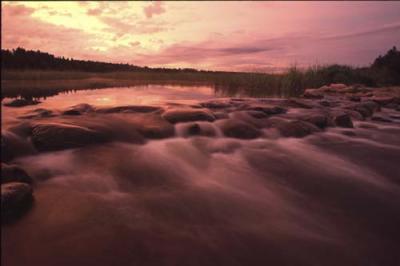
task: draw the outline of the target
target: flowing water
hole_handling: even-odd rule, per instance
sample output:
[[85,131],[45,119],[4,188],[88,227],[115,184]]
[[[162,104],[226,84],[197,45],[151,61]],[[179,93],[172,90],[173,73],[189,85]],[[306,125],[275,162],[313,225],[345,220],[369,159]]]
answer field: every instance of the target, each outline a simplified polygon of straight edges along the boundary
[[[34,205],[18,222],[2,227],[2,265],[10,266],[19,265],[98,265],[230,265],[308,265],[382,265],[393,266],[400,262],[400,179],[398,166],[400,155],[400,119],[393,119],[393,124],[355,122],[355,129],[350,129],[356,136],[342,135],[343,129],[333,128],[302,138],[260,138],[245,140],[223,137],[221,133],[213,137],[196,136],[188,138],[179,136],[136,144],[125,142],[114,142],[17,158],[14,162],[23,167],[34,179]],[[4,128],[18,124],[19,116],[36,108],[63,109],[75,104],[86,103],[96,106],[111,106],[133,104],[163,105],[170,103],[189,104],[217,97],[210,87],[149,86],[136,88],[92,90],[54,96],[46,99],[40,105],[17,108],[1,107]],[[392,114],[393,110],[383,109],[383,113]]]

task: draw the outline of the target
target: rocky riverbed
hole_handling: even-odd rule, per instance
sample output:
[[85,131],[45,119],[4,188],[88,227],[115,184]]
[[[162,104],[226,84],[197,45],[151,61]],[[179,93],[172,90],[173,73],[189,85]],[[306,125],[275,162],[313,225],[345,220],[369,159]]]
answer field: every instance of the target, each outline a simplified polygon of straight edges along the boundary
[[400,173],[398,165],[400,154],[400,88],[373,88],[333,84],[319,89],[308,89],[301,98],[222,98],[188,103],[168,102],[151,105],[96,106],[83,103],[60,109],[41,108],[38,101],[13,100],[3,104],[9,108],[18,108],[32,104],[38,106],[9,119],[3,124],[2,145],[1,209],[2,213],[2,264],[10,265],[132,265],[275,265],[397,265],[400,260],[397,250],[400,244]]

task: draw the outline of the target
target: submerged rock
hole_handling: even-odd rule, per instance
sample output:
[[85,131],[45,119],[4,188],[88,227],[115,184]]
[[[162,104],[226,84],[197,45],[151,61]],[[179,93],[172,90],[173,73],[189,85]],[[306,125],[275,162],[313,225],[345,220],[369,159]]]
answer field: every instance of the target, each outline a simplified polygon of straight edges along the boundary
[[11,221],[17,218],[27,210],[31,206],[33,199],[33,192],[31,187],[29,184],[17,182],[10,182],[12,183],[2,184],[1,187],[1,217],[2,223],[6,223]]
[[235,119],[228,119],[224,120],[220,120],[218,124],[225,136],[234,138],[247,139],[253,139],[258,137],[262,134],[260,130],[253,126],[249,124],[239,120]]
[[24,170],[20,167],[16,165],[11,165],[3,163],[1,165],[1,183],[15,182],[28,183],[32,183],[32,178],[27,174],[25,170]]
[[11,101],[3,104],[6,106],[9,107],[22,107],[30,105],[35,105],[40,103],[40,101],[29,99],[16,99]]
[[43,151],[60,150],[64,149],[80,147],[91,144],[104,142],[108,140],[107,134],[91,129],[85,127],[66,124],[56,123],[47,123],[45,124],[38,124],[33,127],[32,134],[32,141],[34,145],[39,151]]
[[306,136],[315,132],[319,132],[320,130],[318,127],[308,122],[302,121],[289,121],[291,122],[286,122],[280,123],[275,127],[278,129],[282,136],[287,137],[295,137],[300,138]]
[[207,121],[211,122],[215,120],[216,119],[214,115],[209,111],[206,109],[191,109],[184,108],[180,109],[171,109],[164,112],[162,116],[163,118],[171,123],[187,122],[198,121]]

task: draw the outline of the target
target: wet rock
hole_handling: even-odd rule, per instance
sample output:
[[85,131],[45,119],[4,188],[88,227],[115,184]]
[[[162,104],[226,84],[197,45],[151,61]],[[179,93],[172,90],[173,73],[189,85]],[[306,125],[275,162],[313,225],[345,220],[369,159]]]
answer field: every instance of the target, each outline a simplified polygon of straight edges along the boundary
[[1,184],[1,217],[2,223],[6,223],[11,221],[17,218],[27,210],[31,206],[33,199],[33,192],[31,187],[29,184],[17,182],[9,182],[11,183]]
[[[186,130],[184,134],[184,136],[215,136],[216,134],[215,130],[211,126],[211,125],[196,123],[191,123],[186,126]],[[206,123],[208,122],[204,122],[202,123]]]
[[42,108],[38,108],[28,113],[27,115],[22,116],[18,117],[24,119],[43,118],[56,116],[53,113],[53,111]]
[[62,113],[64,115],[81,115],[81,112],[77,110],[69,109],[71,110],[67,110]]
[[319,132],[320,130],[318,127],[308,122],[302,121],[289,121],[291,122],[286,122],[278,124],[276,128],[278,129],[282,136],[287,137],[293,137],[300,138],[306,136],[315,132]]
[[130,105],[128,106],[120,106],[108,108],[102,108],[97,110],[97,112],[102,113],[149,113],[153,112],[162,111],[162,107],[143,105],[144,106],[138,105]]
[[80,115],[84,113],[89,111],[93,111],[94,110],[90,105],[86,104],[81,104],[73,106],[62,112],[62,115],[72,115],[70,116]]
[[156,139],[160,139],[170,137],[175,134],[174,126],[170,123],[158,115],[154,115],[150,114],[152,115],[148,115],[140,117],[136,117],[129,121],[135,124],[137,130],[140,134],[146,138]]
[[40,151],[63,150],[61,149],[75,148],[96,143],[100,143],[109,140],[109,138],[107,134],[91,129],[81,126],[77,126],[68,124],[54,123],[48,123],[46,124],[38,124],[33,127],[31,139],[35,147]]
[[391,103],[395,101],[395,97],[384,97],[382,96],[380,97],[375,96],[371,98],[371,100],[377,103],[382,106],[384,106]]
[[309,89],[305,90],[305,91],[302,96],[305,98],[312,99],[320,99],[324,98],[324,95],[323,94],[316,91],[317,90],[312,90]]
[[322,129],[328,126],[328,119],[326,115],[322,114],[310,114],[312,115],[308,115],[301,118],[301,120],[305,121],[317,126],[318,127]]
[[350,115],[351,118],[357,120],[364,120],[364,116],[360,113],[356,111],[348,109],[344,109],[346,110],[342,110],[347,114]]
[[1,141],[1,155],[2,161],[7,162],[19,156],[31,154],[35,153],[33,148],[28,141],[13,133],[8,131],[4,131],[2,132]]
[[221,129],[225,136],[234,138],[245,139],[253,139],[258,137],[262,134],[260,130],[259,130],[255,127],[249,124],[239,120],[233,119],[226,119],[228,120],[219,121],[218,125]]
[[223,108],[227,108],[231,106],[228,102],[224,101],[218,101],[214,100],[216,101],[209,101],[201,103],[200,104],[201,107],[208,108],[216,109]]
[[300,108],[311,109],[315,106],[312,103],[312,102],[304,100],[298,99],[289,99],[287,102],[287,104],[291,107]]
[[10,107],[22,107],[30,105],[35,105],[40,103],[40,101],[29,99],[25,99],[21,98],[23,99],[16,99],[6,103],[4,103],[5,106]]
[[189,109],[183,108],[181,109],[171,109],[164,112],[162,116],[163,118],[171,123],[187,122],[198,121],[207,121],[211,122],[215,120],[215,116],[209,111],[206,109]]
[[249,110],[251,111],[247,111],[247,115],[248,113],[251,117],[259,119],[264,118],[268,117],[267,116],[267,114],[263,112],[259,111]]
[[372,121],[383,122],[389,123],[394,122],[390,119],[386,118],[382,116],[379,116],[375,115],[371,117],[371,119]]
[[214,112],[215,119],[227,119],[229,117],[227,113],[223,112]]
[[28,183],[32,183],[32,178],[20,167],[16,165],[11,165],[3,163],[1,165],[1,183],[15,182]]
[[348,96],[348,100],[356,102],[360,102],[361,101],[361,97],[360,96],[350,95],[352,96]]
[[277,106],[271,106],[257,105],[253,105],[255,106],[250,106],[245,108],[245,110],[262,112],[268,115],[274,115],[279,114],[286,113],[287,110],[285,108]]
[[349,115],[345,113],[341,114],[339,114],[334,116],[334,121],[335,125],[339,127],[352,128],[354,127],[351,119]]

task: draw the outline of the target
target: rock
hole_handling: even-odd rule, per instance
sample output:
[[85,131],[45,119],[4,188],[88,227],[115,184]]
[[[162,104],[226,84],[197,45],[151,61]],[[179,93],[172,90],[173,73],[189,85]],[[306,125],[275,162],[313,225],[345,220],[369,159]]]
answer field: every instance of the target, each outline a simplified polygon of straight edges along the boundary
[[52,117],[55,116],[51,110],[48,110],[43,108],[39,108],[34,110],[33,111],[28,113],[27,115],[21,116],[19,118],[27,119],[40,118]]
[[320,99],[324,98],[324,95],[315,91],[315,90],[306,89],[302,96],[305,98],[312,99]]
[[273,106],[257,105],[253,105],[255,106],[250,106],[245,108],[245,110],[262,112],[268,115],[274,115],[279,114],[286,113],[287,110],[285,108],[277,106]]
[[349,115],[345,113],[337,115],[334,118],[334,122],[336,126],[348,128],[352,128],[354,127],[351,119]]
[[80,114],[82,113],[77,110],[67,110],[62,113],[64,115],[82,115]]
[[22,107],[30,105],[35,105],[40,103],[40,101],[30,99],[26,99],[23,98],[19,99],[15,99],[9,102],[3,104],[6,106],[9,107]]
[[388,103],[390,104],[386,104],[385,107],[386,108],[393,109],[397,110],[395,109],[400,109],[400,105],[399,105],[395,103]]
[[312,124],[308,122],[302,121],[289,121],[291,122],[286,122],[278,124],[276,128],[278,129],[282,136],[287,137],[293,137],[300,138],[306,136],[315,132],[319,132],[320,130],[319,128]]
[[209,101],[200,103],[200,106],[206,108],[210,108],[214,109],[225,108],[231,107],[231,105],[227,102],[223,101],[219,101],[215,100],[213,101]]
[[216,119],[227,119],[229,117],[227,113],[223,112],[214,112],[214,115]]
[[287,102],[288,105],[292,107],[299,108],[311,109],[315,106],[311,102],[299,99],[289,99]]
[[372,116],[371,119],[372,121],[383,122],[388,122],[386,123],[394,122],[392,120],[381,116]]
[[206,109],[189,109],[183,108],[181,109],[171,109],[164,112],[162,116],[163,118],[171,123],[185,122],[200,121],[207,121],[211,122],[215,120],[215,117],[211,112]]
[[133,123],[136,127],[138,132],[143,136],[147,138],[156,139],[160,139],[170,137],[174,135],[175,131],[174,126],[164,119],[158,115],[151,114],[147,114],[140,117],[136,117],[128,121]]
[[259,130],[255,127],[249,124],[239,120],[233,119],[228,119],[219,121],[218,125],[221,129],[225,136],[234,138],[245,139],[253,139],[258,137],[261,136],[261,131]]
[[1,157],[2,161],[7,162],[19,156],[31,154],[35,153],[34,152],[34,150],[30,143],[19,136],[11,132],[7,131],[3,131],[2,133],[1,140]]
[[[215,136],[216,134],[215,130],[209,124],[208,126],[204,124],[196,123],[190,123],[186,128],[185,136]],[[201,122],[204,123],[208,123],[206,122]]]
[[339,83],[333,83],[329,85],[329,87],[335,90],[341,90],[347,88],[347,85]]
[[72,125],[68,124],[54,123],[48,123],[44,124],[38,124],[33,127],[32,134],[32,141],[35,147],[40,151],[45,151],[60,150],[64,149],[81,147],[87,145],[104,142],[108,140],[107,134],[100,132],[81,126]]
[[317,126],[318,127],[322,129],[328,126],[328,120],[327,116],[326,116],[322,114],[310,114],[312,115],[308,115],[300,119],[302,120],[310,123]]
[[162,111],[162,107],[152,106],[142,105],[144,106],[138,105],[130,105],[128,106],[119,106],[115,107],[98,109],[97,112],[102,113],[148,113],[153,112]]
[[1,216],[2,223],[6,223],[18,217],[31,206],[33,199],[33,192],[31,187],[29,184],[16,182],[10,182],[12,183],[2,184],[1,187]]
[[28,183],[32,183],[32,179],[23,169],[16,165],[10,165],[3,163],[1,165],[1,183],[15,182]]
[[247,115],[248,113],[251,117],[259,119],[264,118],[268,117],[267,116],[267,114],[263,112],[259,111],[249,110],[248,112],[247,110]]
[[348,100],[356,102],[360,102],[361,101],[361,97],[353,95],[349,96],[348,95]]
[[386,97],[380,96],[382,97],[375,96],[371,98],[371,100],[377,103],[382,106],[384,106],[391,103],[395,101],[395,98],[393,97]]

